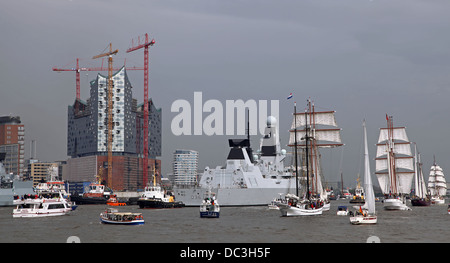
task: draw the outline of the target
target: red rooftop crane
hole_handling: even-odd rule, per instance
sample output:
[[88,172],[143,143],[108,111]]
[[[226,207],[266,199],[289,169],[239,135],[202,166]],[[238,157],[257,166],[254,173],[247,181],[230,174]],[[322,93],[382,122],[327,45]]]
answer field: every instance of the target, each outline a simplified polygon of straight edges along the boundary
[[153,38],[150,42],[147,33],[145,35],[145,42],[142,44],[139,36],[136,46],[132,39],[132,47],[126,50],[127,53],[143,48],[144,48],[144,99],[143,120],[144,124],[143,145],[144,160],[143,169],[143,174],[144,188],[147,184],[148,176],[148,89],[149,67],[148,63],[149,63],[148,47],[155,44],[155,40]]
[[[103,67],[103,62],[101,67],[81,67],[80,69],[79,62],[79,58],[77,58],[76,61],[76,68],[63,68],[53,67],[52,70],[57,72],[68,71],[75,71],[76,73],[76,97],[78,101],[80,98],[80,71],[108,71],[108,67]],[[144,68],[142,67],[126,67],[126,70],[144,70]],[[119,68],[113,68],[114,71],[121,69]]]

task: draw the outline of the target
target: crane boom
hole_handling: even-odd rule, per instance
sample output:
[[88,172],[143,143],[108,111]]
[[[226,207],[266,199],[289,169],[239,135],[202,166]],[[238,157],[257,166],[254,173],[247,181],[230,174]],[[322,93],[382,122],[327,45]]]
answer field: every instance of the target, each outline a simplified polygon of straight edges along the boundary
[[[150,42],[147,33],[145,35],[145,42],[141,44],[140,42],[140,38],[138,38],[138,42],[135,47],[132,41],[132,47],[126,50],[127,53],[143,48],[144,48],[144,97],[143,122],[144,126],[143,137],[143,153],[144,157],[143,166],[143,178],[144,188],[148,182],[148,124],[148,96],[149,66],[149,60],[148,47],[155,45],[155,41],[153,38]],[[156,176],[156,174],[153,175]]]
[[[79,58],[77,58],[76,61],[76,67],[74,68],[63,68],[53,67],[52,70],[57,72],[70,71],[75,71],[76,73],[76,96],[77,100],[81,99],[80,92],[80,72],[83,71],[106,71],[109,69],[104,67],[103,66],[103,62],[101,67],[79,67]],[[132,67],[125,67],[126,70],[144,70],[144,68],[142,67],[138,67],[134,66]],[[120,70],[120,68],[113,68],[113,72],[114,71]]]

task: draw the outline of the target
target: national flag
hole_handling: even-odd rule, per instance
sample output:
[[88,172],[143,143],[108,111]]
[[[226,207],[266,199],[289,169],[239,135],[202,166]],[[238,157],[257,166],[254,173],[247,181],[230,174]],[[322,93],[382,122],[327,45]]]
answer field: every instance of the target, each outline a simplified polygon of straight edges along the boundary
[[290,94],[287,98],[287,99],[291,99],[293,96],[293,94],[291,92]]

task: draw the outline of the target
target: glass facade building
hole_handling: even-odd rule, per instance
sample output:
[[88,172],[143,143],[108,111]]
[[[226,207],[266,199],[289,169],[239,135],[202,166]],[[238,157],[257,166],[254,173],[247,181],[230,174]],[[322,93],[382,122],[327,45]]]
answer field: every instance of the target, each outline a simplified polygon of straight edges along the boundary
[[177,185],[193,185],[197,184],[198,180],[198,151],[177,149],[173,155],[173,173],[174,183]]

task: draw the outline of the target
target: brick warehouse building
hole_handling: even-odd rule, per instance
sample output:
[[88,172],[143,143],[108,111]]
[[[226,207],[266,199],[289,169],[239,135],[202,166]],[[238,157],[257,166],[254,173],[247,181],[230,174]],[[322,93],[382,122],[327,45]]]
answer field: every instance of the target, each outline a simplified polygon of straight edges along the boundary
[[[68,127],[67,154],[71,157],[67,162],[64,180],[73,181],[93,181],[99,171],[99,167],[103,167],[102,180],[107,184],[107,144],[108,124],[106,76],[98,74],[96,79],[90,81],[90,97],[86,102],[77,99],[74,104],[68,107]],[[142,171],[143,159],[143,104],[137,106],[137,100],[132,98],[132,86],[129,80],[124,67],[113,75],[113,140],[112,144],[113,164],[112,188],[119,191],[126,190],[133,191],[144,188]],[[152,178],[154,168],[160,175],[161,165],[157,157],[161,156],[161,109],[156,108],[151,99],[147,102],[149,107],[148,162],[148,179]]]
[[25,133],[24,124],[22,124],[19,116],[2,116],[0,119],[0,153],[5,153],[5,158],[3,161],[3,165],[7,173],[12,173],[18,175],[23,175],[24,171],[24,158],[25,150],[24,146],[25,140]]

